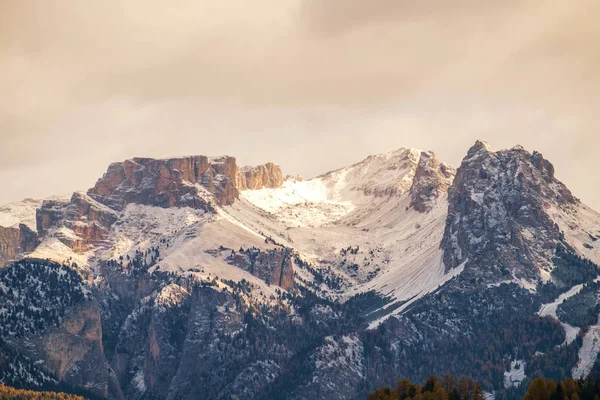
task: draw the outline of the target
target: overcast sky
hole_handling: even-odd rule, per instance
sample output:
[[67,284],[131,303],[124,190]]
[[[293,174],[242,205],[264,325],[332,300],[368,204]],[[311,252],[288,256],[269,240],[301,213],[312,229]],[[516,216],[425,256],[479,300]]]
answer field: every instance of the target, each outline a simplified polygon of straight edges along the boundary
[[224,1],[106,0],[101,1],[57,0],[0,0],[0,203],[85,189],[93,185],[111,162],[138,156],[164,157],[195,154],[236,156],[241,165],[277,161],[287,173],[308,177],[402,146],[434,150],[438,156],[456,167],[477,138],[487,140],[495,149],[521,144],[529,150],[539,150],[556,165],[557,174],[577,196],[600,211],[600,29],[598,0],[511,0],[499,1],[463,0],[228,0]]

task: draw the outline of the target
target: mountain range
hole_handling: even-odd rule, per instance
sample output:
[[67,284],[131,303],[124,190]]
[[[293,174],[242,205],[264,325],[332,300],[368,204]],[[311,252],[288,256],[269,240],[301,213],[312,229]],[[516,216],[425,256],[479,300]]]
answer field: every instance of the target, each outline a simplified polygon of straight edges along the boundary
[[439,160],[433,152],[404,148],[377,155],[308,180],[284,174],[276,163],[241,168],[233,157],[196,156],[165,159],[137,158],[109,165],[106,173],[86,192],[0,206],[0,383],[28,389],[56,389],[92,398],[137,399],[362,399],[370,391],[405,377],[421,382],[430,375],[472,376],[495,399],[518,398],[533,378],[583,377],[600,370],[597,361],[600,350],[600,214],[586,206],[556,178],[553,165],[538,152],[530,153],[520,146],[495,152],[486,142],[477,141],[456,169]]

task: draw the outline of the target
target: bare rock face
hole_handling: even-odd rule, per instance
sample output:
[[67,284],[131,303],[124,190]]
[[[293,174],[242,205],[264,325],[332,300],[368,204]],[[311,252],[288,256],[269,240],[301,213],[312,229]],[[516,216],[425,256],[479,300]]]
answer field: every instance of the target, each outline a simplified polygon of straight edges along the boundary
[[100,312],[97,304],[80,276],[67,266],[41,260],[27,259],[11,264],[0,271],[0,302],[4,309],[0,331],[0,350],[2,354],[14,353],[6,366],[0,359],[0,378],[16,383],[23,382],[32,387],[42,387],[58,383],[100,398],[123,399],[115,376],[105,359],[103,351]]
[[254,190],[265,188],[278,188],[284,183],[284,177],[280,167],[278,165],[271,163],[265,163],[267,164],[250,167],[246,167],[242,168],[239,174],[239,182],[238,189],[243,190],[247,189]]
[[0,226],[0,269],[9,261],[18,259],[25,253],[33,251],[39,243],[36,232],[33,232],[27,225],[21,224],[17,227],[4,227]]
[[288,250],[275,250],[261,251],[257,249],[248,249],[238,252],[232,251],[226,260],[229,264],[234,265],[248,272],[262,280],[270,284],[278,286],[286,290],[291,290],[294,286],[294,275],[293,262]]
[[91,303],[87,303],[75,307],[68,312],[61,326],[50,330],[42,339],[40,344],[42,348],[41,353],[47,369],[62,382],[66,383],[73,387],[81,388],[94,394],[106,398],[121,399],[122,397],[115,374],[105,360],[102,344],[102,333],[100,315],[97,305]]
[[564,185],[554,178],[554,167],[538,153],[531,154],[519,146],[509,150],[493,152],[485,142],[477,142],[469,151],[461,165],[449,193],[449,212],[446,229],[442,244],[446,269],[451,269],[468,260],[479,265],[484,265],[491,270],[501,270],[507,275],[534,281],[538,280],[540,271],[550,272],[552,255],[563,235],[547,213],[549,207],[567,208],[579,202]]
[[411,196],[411,207],[420,212],[427,212],[432,208],[439,197],[447,192],[455,175],[455,170],[443,163],[440,163],[433,152],[421,152],[420,158],[416,168],[412,186],[410,190]]
[[204,156],[196,156],[164,160],[145,158],[136,158],[122,162],[111,164],[105,174],[88,193],[94,199],[115,209],[121,209],[129,203],[135,203],[163,207],[186,206],[197,208],[203,208],[207,207],[206,201],[197,195],[197,189],[193,184],[198,184],[214,195],[220,205],[232,204],[238,194],[235,184],[237,172],[237,166],[233,157],[224,157],[216,159],[210,159]]
[[117,210],[130,203],[134,203],[165,207],[187,206],[206,209],[210,208],[205,196],[198,193],[198,186],[214,196],[218,206],[231,205],[239,196],[239,191],[248,189],[277,188],[284,182],[280,167],[271,163],[239,170],[234,157],[225,156],[216,158],[209,158],[204,155],[163,160],[146,158],[136,158],[111,165],[106,173],[88,193],[92,198]]
[[37,211],[36,216],[38,234],[42,237],[51,232],[60,240],[75,251],[80,252],[86,251],[90,245],[99,245],[106,241],[111,226],[117,219],[117,213],[108,207],[81,193],[74,193],[70,202],[50,201],[45,201]]
[[[190,293],[181,286],[173,284],[163,287],[159,292],[147,297],[144,304],[134,309],[133,313],[129,315],[119,334],[112,363],[114,369],[127,398],[135,398],[143,393],[150,393],[159,398],[165,398],[169,391],[169,387],[179,365],[189,311]],[[131,371],[137,371],[132,376]]]

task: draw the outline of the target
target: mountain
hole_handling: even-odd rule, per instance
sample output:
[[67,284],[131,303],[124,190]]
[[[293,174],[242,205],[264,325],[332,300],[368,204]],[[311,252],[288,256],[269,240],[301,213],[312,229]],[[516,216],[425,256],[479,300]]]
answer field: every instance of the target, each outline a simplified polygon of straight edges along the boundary
[[96,398],[127,399],[308,399],[354,399],[403,377],[422,382],[430,374],[472,376],[498,398],[516,398],[528,381],[541,374],[548,378],[581,377],[593,372],[600,348],[599,311],[600,215],[584,205],[555,176],[553,165],[537,152],[530,153],[520,147],[494,152],[485,142],[476,142],[456,170],[437,159],[436,154],[403,147],[307,180],[285,175],[275,163],[241,168],[233,157],[136,158],[113,164],[91,189],[67,197],[17,203],[0,208],[0,310],[0,382],[29,389],[56,389]]

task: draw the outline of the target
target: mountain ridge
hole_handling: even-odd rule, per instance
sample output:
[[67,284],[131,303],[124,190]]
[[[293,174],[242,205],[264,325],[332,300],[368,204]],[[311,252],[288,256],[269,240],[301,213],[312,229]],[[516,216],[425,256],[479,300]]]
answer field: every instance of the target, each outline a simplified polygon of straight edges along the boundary
[[[496,151],[480,140],[471,147],[457,171],[437,159],[434,152],[400,148],[306,180],[285,176],[277,164],[268,163],[253,167],[238,167],[235,158],[195,156],[170,159],[136,158],[113,164],[88,192],[76,192],[68,199],[44,200],[36,211],[36,231],[31,233],[26,250],[12,239],[0,251],[7,263],[0,275],[32,268],[32,278],[65,268],[75,271],[94,296],[78,310],[53,290],[59,314],[81,313],[102,330],[101,349],[95,333],[79,349],[94,348],[94,357],[28,367],[40,382],[63,382],[78,388],[95,387],[109,398],[193,398],[194,390],[207,390],[207,398],[298,398],[356,398],[400,375],[423,380],[423,374],[452,372],[456,375],[476,374],[486,390],[509,394],[518,391],[513,379],[513,365],[524,365],[517,373],[527,379],[568,355],[567,369],[554,374],[589,374],[599,350],[594,344],[596,308],[600,229],[600,215],[581,203],[555,176],[553,165],[537,152],[529,153],[521,147]],[[49,336],[28,350],[8,334],[0,339],[0,352],[17,352],[23,363],[45,360]],[[74,328],[56,321],[52,333],[62,341],[87,334]],[[6,238],[23,229],[0,207],[0,221],[11,221]],[[28,295],[14,297],[0,285],[0,295],[27,309]],[[586,303],[586,315],[564,314],[575,302]],[[495,320],[519,335],[506,337],[493,330]],[[95,377],[86,372],[100,365],[109,372]],[[483,350],[487,337],[495,345],[493,352]],[[424,370],[436,353],[435,370]],[[11,379],[18,379],[18,368],[11,366]],[[18,218],[31,220],[31,210]],[[479,362],[493,367],[473,368]]]

